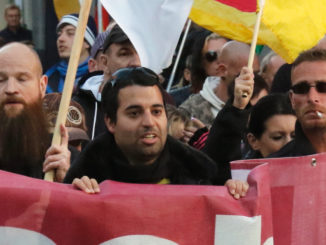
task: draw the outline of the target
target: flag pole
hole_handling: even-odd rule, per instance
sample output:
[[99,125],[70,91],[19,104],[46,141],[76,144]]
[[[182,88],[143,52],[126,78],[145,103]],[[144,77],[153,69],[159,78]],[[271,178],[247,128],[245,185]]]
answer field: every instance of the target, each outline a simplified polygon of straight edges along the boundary
[[98,31],[99,33],[103,32],[103,20],[102,9],[102,5],[100,0],[98,0],[97,3],[97,13],[98,19],[97,17],[98,23]]
[[[67,115],[70,102],[75,80],[76,73],[82,46],[83,45],[84,37],[85,32],[89,14],[92,0],[84,0],[81,6],[78,22],[77,28],[76,30],[69,62],[62,95],[62,100],[61,98],[58,114],[54,131],[51,145],[60,145],[61,143],[60,125],[62,124],[65,125]],[[54,181],[54,176],[55,174],[54,169],[45,173],[44,179],[48,181]]]
[[169,92],[171,88],[175,75],[178,64],[182,53],[186,38],[188,34],[190,28],[191,22],[191,21],[192,20],[188,19],[186,28],[180,46],[175,63],[171,74],[169,80],[166,91]]
[[[255,55],[255,51],[257,43],[258,36],[261,20],[262,15],[265,3],[265,0],[260,0],[259,12],[258,13],[257,19],[255,25],[252,42],[251,41],[251,46],[248,61],[248,67],[252,72],[253,68],[253,63]],[[248,95],[247,91],[242,94],[242,97],[246,98]]]

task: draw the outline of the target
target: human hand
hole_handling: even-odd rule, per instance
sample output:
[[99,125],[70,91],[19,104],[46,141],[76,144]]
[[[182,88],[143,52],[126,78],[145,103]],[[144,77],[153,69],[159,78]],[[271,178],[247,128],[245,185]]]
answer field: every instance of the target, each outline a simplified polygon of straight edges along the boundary
[[181,139],[184,143],[188,143],[189,141],[197,130],[205,127],[205,124],[198,119],[196,118],[192,118],[190,122],[190,123],[187,124],[184,129],[184,135]]
[[101,192],[98,184],[96,180],[92,178],[91,179],[87,176],[83,176],[82,178],[75,178],[72,183],[72,184],[75,188],[83,191],[89,194],[93,194]]
[[254,83],[254,75],[252,71],[247,67],[243,67],[241,71],[239,76],[235,79],[234,96],[233,106],[239,109],[244,109],[248,104],[249,103],[253,93]]
[[60,126],[61,139],[61,143],[59,146],[55,145],[52,145],[47,151],[45,155],[45,160],[43,164],[43,172],[47,172],[53,170],[55,170],[55,181],[60,182],[62,182],[70,166],[70,159],[71,153],[68,148],[68,138],[69,140],[68,132],[67,128],[62,124]]
[[230,180],[227,180],[224,186],[226,186],[227,187],[230,194],[236,199],[238,199],[242,197],[245,197],[247,192],[249,188],[249,184],[246,182],[238,180],[228,179]]

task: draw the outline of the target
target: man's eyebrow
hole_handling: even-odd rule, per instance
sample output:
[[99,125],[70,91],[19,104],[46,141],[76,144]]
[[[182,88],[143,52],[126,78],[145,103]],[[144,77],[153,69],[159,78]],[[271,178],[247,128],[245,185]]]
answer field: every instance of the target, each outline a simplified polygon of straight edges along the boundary
[[28,72],[18,72],[17,75],[19,76],[23,76],[32,77],[33,76],[32,73]]
[[[18,76],[26,76],[31,77],[32,75],[32,73],[23,71],[19,72],[17,72],[13,75]],[[1,72],[0,70],[0,76],[8,76],[5,72]]]
[[[125,110],[140,109],[142,109],[142,106],[138,105],[131,105],[127,107],[126,106]],[[164,108],[164,105],[162,104],[154,104],[152,105],[151,106],[151,107],[158,108]]]
[[125,110],[139,109],[143,108],[139,105],[131,105],[125,108]]
[[162,104],[155,104],[151,106],[153,107],[157,107],[164,108],[164,105]]

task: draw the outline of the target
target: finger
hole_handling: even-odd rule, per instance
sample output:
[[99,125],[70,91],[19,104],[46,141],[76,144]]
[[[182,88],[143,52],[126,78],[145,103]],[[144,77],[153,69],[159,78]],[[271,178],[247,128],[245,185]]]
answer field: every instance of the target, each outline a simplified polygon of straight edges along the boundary
[[192,132],[184,130],[183,133],[184,133],[184,137],[186,137],[190,138],[195,134]]
[[231,179],[229,179],[225,184],[225,186],[229,189],[227,190],[231,193],[230,194],[234,195],[235,194],[236,186],[235,181]]
[[247,193],[249,189],[249,184],[246,182],[244,182],[242,187],[242,191],[241,195],[242,197],[246,196]]
[[187,128],[186,126],[184,130],[192,133],[194,133],[199,129],[197,127],[189,126],[187,126]]
[[89,193],[95,193],[92,187],[92,183],[88,176],[83,176],[81,179],[83,182],[85,186],[86,186],[89,191]]
[[72,183],[73,187],[77,189],[81,190],[89,194],[90,193],[91,193],[90,191],[82,180],[78,178],[75,178]]
[[243,75],[250,73],[251,73],[251,69],[248,68],[250,67],[245,66],[243,67],[242,67],[240,72],[240,76]]
[[99,193],[100,191],[99,185],[98,184],[96,180],[97,179],[91,178],[90,180],[92,185],[92,189],[93,189],[95,193]]
[[191,121],[195,127],[196,126],[198,128],[204,128],[206,126],[203,122],[198,119],[194,117],[192,117]]
[[46,158],[51,155],[53,155],[59,153],[61,150],[60,146],[59,146],[54,145],[50,146],[46,152],[45,157]]
[[45,160],[43,164],[43,168],[45,168],[49,163],[57,161],[61,161],[62,160],[70,164],[70,158],[71,154],[69,150],[66,150],[66,151],[56,152],[52,154],[47,154]]
[[61,146],[66,146],[67,148],[68,144],[69,138],[68,132],[68,129],[63,125],[65,124],[61,124],[60,126],[61,142]]
[[56,170],[58,169],[67,171],[68,169],[68,165],[64,159],[58,159],[60,160],[50,162],[43,167],[43,171],[46,172],[47,172],[51,170]]
[[242,193],[242,183],[244,182],[239,181],[235,181],[236,187],[235,192],[238,196],[239,195],[240,198],[240,194]]

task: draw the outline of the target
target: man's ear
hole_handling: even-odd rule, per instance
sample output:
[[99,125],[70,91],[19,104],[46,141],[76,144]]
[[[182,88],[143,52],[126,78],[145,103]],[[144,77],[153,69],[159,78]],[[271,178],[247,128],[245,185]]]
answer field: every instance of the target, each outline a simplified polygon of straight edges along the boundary
[[115,126],[116,124],[112,122],[112,120],[108,117],[106,116],[104,120],[105,122],[105,124],[110,133],[114,134],[115,132]]
[[247,137],[248,142],[252,149],[257,151],[260,150],[260,143],[258,139],[251,133],[249,133],[248,132]]
[[217,76],[221,77],[225,77],[226,75],[227,69],[225,65],[226,64],[220,63],[219,62],[217,69]]
[[48,82],[48,77],[46,75],[42,75],[42,77],[40,79],[40,84],[39,82],[40,90],[42,98],[45,96],[46,89]]
[[293,98],[294,94],[292,90],[289,91],[289,96],[293,110],[294,110],[295,106],[294,99]]
[[100,53],[100,60],[101,64],[103,64],[106,68],[108,64],[108,58],[106,54],[102,53],[101,55]]
[[92,58],[91,57],[88,61],[88,68],[89,72],[91,72],[96,71],[98,67],[97,64],[96,60]]

